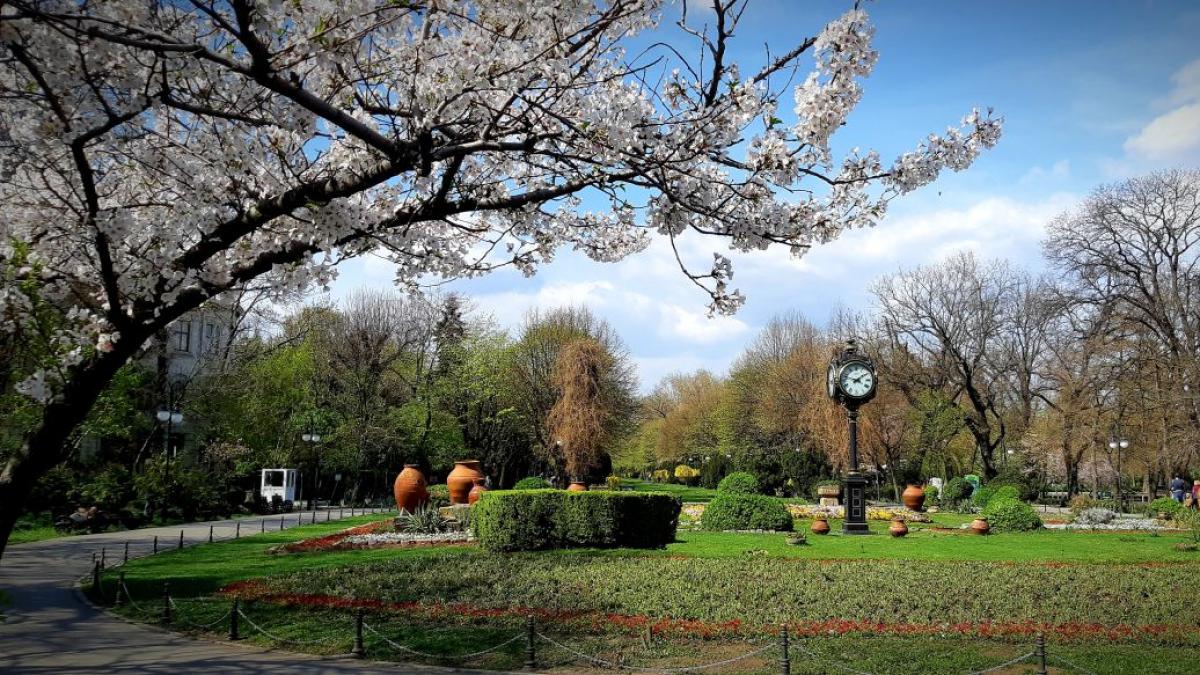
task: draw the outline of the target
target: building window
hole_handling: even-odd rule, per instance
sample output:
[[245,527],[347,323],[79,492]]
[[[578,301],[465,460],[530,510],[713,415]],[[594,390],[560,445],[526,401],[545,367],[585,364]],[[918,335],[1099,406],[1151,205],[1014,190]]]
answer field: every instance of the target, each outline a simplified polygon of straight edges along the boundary
[[175,349],[179,351],[190,352],[190,321],[182,321],[175,324],[173,328],[173,344]]
[[205,348],[209,350],[213,350],[217,348],[218,344],[218,338],[219,334],[218,327],[215,323],[205,323]]

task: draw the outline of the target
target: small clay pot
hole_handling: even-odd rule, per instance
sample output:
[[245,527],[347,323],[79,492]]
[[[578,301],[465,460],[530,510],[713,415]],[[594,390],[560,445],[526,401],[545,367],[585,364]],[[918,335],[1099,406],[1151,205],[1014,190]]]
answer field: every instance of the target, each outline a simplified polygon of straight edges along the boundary
[[395,480],[394,485],[394,497],[399,511],[413,513],[428,502],[429,495],[426,486],[426,479],[415,464],[406,464]]
[[485,484],[485,478],[475,478],[473,486],[468,495],[468,503],[473,505],[477,502],[483,493],[487,491]]
[[990,531],[990,525],[986,518],[981,517],[973,520],[970,527],[972,532],[979,535],[987,535]]
[[813,520],[812,524],[810,528],[814,534],[823,535],[830,533],[830,527],[826,518],[818,518]]
[[474,484],[474,479],[485,477],[480,470],[480,462],[476,460],[465,460],[455,462],[455,467],[447,477],[447,483],[451,504],[469,504],[469,494]]
[[891,522],[889,529],[889,533],[894,537],[902,537],[909,533],[909,529],[903,519],[899,518],[894,518]]
[[588,487],[586,482],[582,481],[574,480],[576,481],[571,481],[567,489],[567,491],[577,492],[588,491]]
[[915,511],[921,511],[925,500],[925,490],[920,486],[911,484],[906,487],[901,496],[904,504],[908,509]]

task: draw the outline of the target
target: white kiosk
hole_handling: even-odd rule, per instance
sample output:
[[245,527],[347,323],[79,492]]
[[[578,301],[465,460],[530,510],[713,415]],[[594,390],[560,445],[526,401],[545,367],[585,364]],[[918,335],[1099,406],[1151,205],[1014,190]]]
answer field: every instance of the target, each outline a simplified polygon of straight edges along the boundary
[[299,469],[263,469],[261,473],[261,495],[266,504],[271,504],[277,494],[283,503],[295,503],[296,501],[299,478]]

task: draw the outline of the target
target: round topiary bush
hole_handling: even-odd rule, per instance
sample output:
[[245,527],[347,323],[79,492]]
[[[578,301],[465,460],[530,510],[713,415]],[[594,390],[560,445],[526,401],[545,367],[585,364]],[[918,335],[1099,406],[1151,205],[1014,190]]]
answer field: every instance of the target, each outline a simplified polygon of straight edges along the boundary
[[956,504],[970,497],[973,490],[973,485],[965,479],[961,477],[955,477],[946,482],[941,493],[941,500],[947,504]]
[[982,513],[987,519],[993,531],[1005,532],[1028,531],[1039,529],[1043,524],[1036,512],[1030,505],[1017,499],[1009,497],[991,499]]
[[1184,506],[1170,497],[1159,497],[1150,502],[1147,506],[1146,512],[1149,517],[1157,518],[1161,514],[1165,514],[1169,519],[1173,519],[1180,511]]
[[760,485],[757,477],[750,473],[746,472],[735,472],[728,475],[720,481],[717,488],[718,492],[737,494],[757,495],[760,491]]
[[705,509],[701,517],[701,524],[704,530],[716,531],[737,530],[758,530],[793,531],[793,519],[784,502],[772,497],[724,492],[718,494]]
[[543,478],[534,476],[536,477],[527,477],[517,481],[513,488],[515,490],[524,490],[547,489],[553,488],[550,482]]

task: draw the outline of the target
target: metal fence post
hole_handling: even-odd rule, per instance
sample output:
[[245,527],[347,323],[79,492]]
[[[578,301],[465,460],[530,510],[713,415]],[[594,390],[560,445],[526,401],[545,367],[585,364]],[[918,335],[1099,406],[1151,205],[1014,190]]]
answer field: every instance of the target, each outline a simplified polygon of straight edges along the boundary
[[239,623],[240,601],[236,596],[233,600],[230,612],[230,620],[228,640],[235,641],[240,639],[239,632]]
[[106,568],[106,548],[102,546],[100,558],[100,563],[101,569]]
[[240,537],[240,521],[239,521],[235,524],[236,526],[235,535],[235,539]]
[[327,509],[325,513],[326,513],[326,515],[325,522],[329,522],[331,519],[331,510]]
[[153,554],[157,554],[158,552],[158,535],[153,536]]
[[179,534],[178,549],[182,549],[184,544],[184,531],[181,529]]
[[94,560],[93,564],[92,579],[92,592],[98,596],[101,596],[100,577],[101,568],[98,560]]
[[261,533],[265,533],[265,518],[264,518],[260,520],[260,531]]
[[125,586],[125,571],[121,570],[119,573],[118,583],[116,591],[115,604],[119,608],[124,605],[123,598],[123,593]]
[[285,527],[285,516],[281,516],[280,519],[280,531],[281,531],[286,528]]
[[780,669],[781,675],[790,675],[789,637],[786,624],[781,624],[779,637],[781,653],[780,662]]
[[1040,633],[1036,636],[1035,649],[1035,653],[1037,657],[1038,666],[1037,675],[1048,675],[1046,649],[1044,635]]
[[524,670],[528,671],[532,671],[536,669],[535,632],[535,621],[533,615],[529,613],[526,620],[526,637]]
[[213,543],[214,539],[214,526],[211,524],[209,530],[208,543]]
[[364,611],[361,607],[355,614],[355,622],[354,641],[350,654],[353,658],[360,659],[365,657],[365,651],[363,641],[363,633]]
[[171,600],[169,592],[169,582],[164,582],[163,587],[163,595],[162,618],[164,625],[170,625],[172,619],[171,612]]
[[123,563],[127,563],[129,559],[129,541],[124,542],[123,559]]

